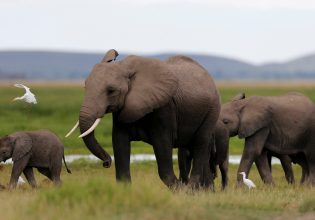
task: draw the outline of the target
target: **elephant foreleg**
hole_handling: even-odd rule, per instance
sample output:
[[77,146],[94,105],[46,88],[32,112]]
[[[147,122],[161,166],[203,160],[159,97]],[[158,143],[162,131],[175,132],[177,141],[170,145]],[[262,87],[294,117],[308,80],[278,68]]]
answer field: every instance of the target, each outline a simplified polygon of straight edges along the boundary
[[245,172],[248,177],[248,175],[249,171],[253,163],[256,159],[261,153],[268,135],[269,134],[269,130],[267,128],[263,128],[257,132],[253,135],[245,139],[245,145],[242,156],[239,168],[238,167],[237,178],[237,184],[240,185],[242,181],[242,176],[238,173],[242,172]]
[[36,188],[37,186],[37,184],[34,176],[33,169],[32,167],[26,167],[23,171],[24,174],[28,182],[32,187],[32,188]]
[[13,189],[16,188],[19,176],[20,176],[23,171],[26,167],[30,157],[30,154],[28,154],[26,155],[20,159],[16,161],[14,161],[12,170],[11,175],[9,186],[9,189]]
[[153,144],[154,152],[156,157],[158,168],[158,172],[161,180],[170,188],[178,187],[177,186],[178,184],[178,180],[174,174],[172,156],[172,147],[168,144],[164,143],[166,142],[161,141],[161,142]]
[[114,122],[113,127],[113,134],[112,136],[113,148],[116,173],[116,180],[118,181],[122,181],[131,182],[130,167],[130,159],[131,149],[129,137],[127,129],[123,126],[118,123]]

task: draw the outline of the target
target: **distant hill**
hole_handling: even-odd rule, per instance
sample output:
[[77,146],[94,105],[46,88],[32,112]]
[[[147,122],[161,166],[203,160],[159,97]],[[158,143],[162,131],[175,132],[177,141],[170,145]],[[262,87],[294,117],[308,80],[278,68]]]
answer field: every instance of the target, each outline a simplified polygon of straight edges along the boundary
[[[83,53],[61,52],[37,51],[0,51],[0,79],[21,79],[56,80],[82,79],[86,77],[89,73],[94,65],[103,58],[104,54],[96,53]],[[240,80],[255,79],[315,79],[315,54],[302,57],[282,63],[269,63],[262,65],[255,65],[234,59],[215,56],[194,54],[183,54],[191,57],[197,61],[202,65],[213,75],[215,79],[236,79]],[[158,58],[163,60],[175,54],[160,54],[149,56],[151,57]],[[124,58],[128,54],[120,54],[119,59]]]

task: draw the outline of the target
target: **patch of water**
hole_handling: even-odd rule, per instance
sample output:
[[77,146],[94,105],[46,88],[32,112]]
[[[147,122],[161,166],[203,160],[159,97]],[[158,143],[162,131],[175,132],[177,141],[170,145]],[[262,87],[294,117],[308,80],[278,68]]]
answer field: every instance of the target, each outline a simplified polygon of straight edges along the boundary
[[[65,159],[67,163],[71,163],[77,160],[82,159],[89,161],[99,161],[99,159],[93,155],[92,154],[88,155],[82,155],[76,154],[78,155],[69,155],[65,156]],[[131,163],[146,161],[155,161],[156,159],[154,154],[132,154],[130,158]],[[241,159],[241,155],[230,155],[229,158],[229,163],[232,164],[239,164]],[[272,164],[280,164],[280,160],[276,158],[272,158]],[[12,164],[12,159],[10,159],[6,161],[5,164]],[[173,155],[173,160],[177,160],[177,155]],[[112,159],[114,160],[113,156]]]

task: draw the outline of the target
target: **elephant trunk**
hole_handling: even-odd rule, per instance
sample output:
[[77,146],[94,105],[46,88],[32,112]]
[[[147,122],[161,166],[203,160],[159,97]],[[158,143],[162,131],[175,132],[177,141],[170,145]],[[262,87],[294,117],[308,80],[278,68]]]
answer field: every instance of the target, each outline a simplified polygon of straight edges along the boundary
[[[97,141],[94,135],[94,131],[83,137],[83,141],[87,147],[93,154],[104,162],[103,165],[104,167],[109,168],[111,165],[112,160],[110,156],[100,145]],[[81,134],[88,130],[94,123],[97,118],[92,116],[83,108],[80,110],[79,121],[80,132]]]

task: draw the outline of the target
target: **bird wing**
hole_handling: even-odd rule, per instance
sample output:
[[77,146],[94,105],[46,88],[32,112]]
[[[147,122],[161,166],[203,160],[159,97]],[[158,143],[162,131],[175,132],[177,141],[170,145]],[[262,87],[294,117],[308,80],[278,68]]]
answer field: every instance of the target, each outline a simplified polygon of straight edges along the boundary
[[257,186],[253,183],[254,182],[248,179],[246,179],[247,184],[252,187],[254,188]]
[[14,84],[14,86],[20,88],[24,88],[27,92],[29,89],[29,88],[22,84]]

